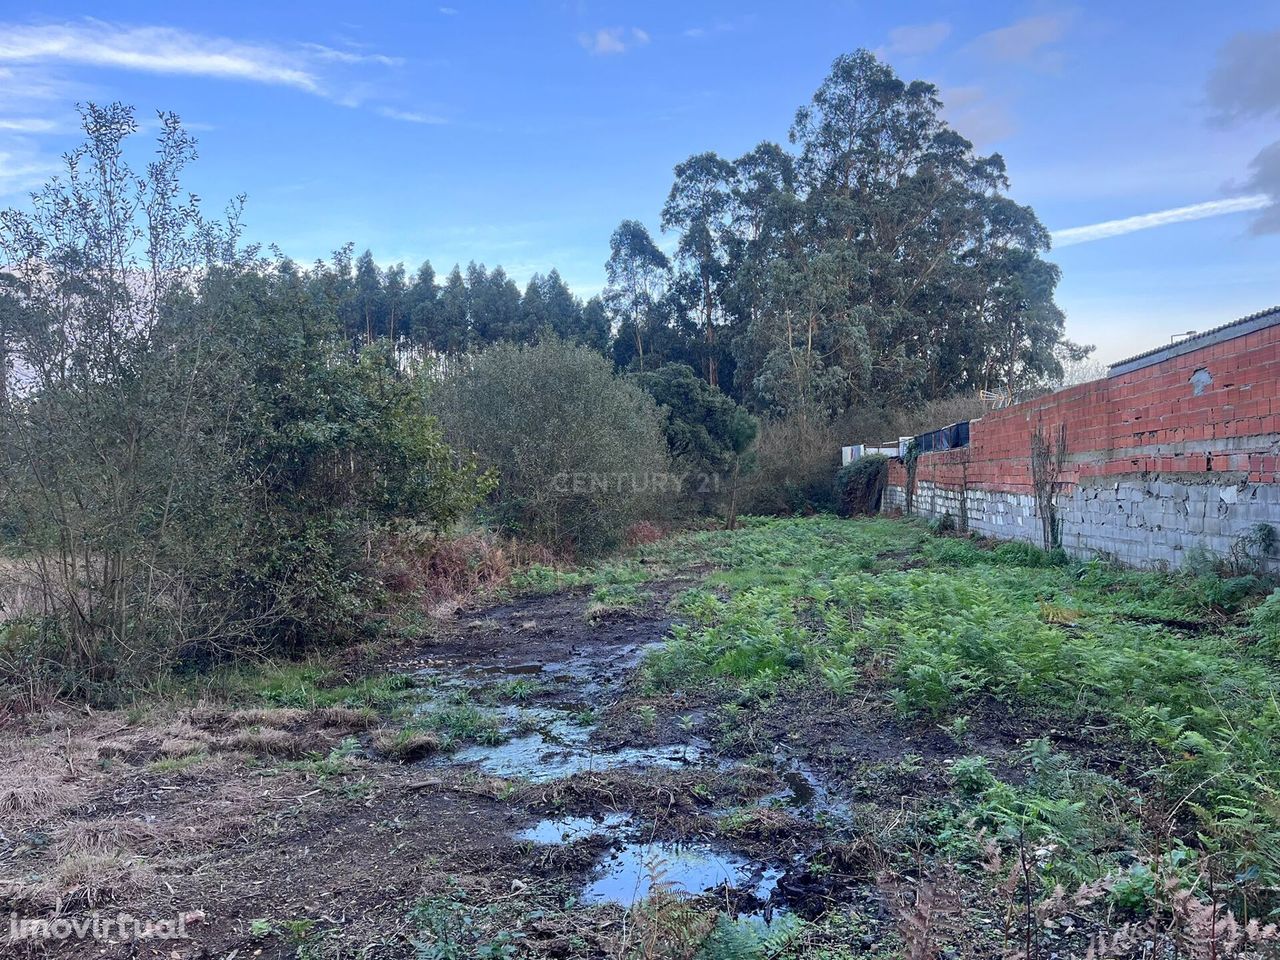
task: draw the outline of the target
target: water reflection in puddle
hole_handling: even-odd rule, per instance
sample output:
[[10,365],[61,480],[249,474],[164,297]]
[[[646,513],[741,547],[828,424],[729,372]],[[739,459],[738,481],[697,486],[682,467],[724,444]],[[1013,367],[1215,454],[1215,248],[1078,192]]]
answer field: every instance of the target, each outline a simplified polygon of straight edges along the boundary
[[614,751],[600,752],[586,743],[586,730],[580,738],[568,740],[551,731],[539,731],[514,738],[497,746],[475,745],[459,751],[446,761],[455,764],[475,763],[480,769],[495,776],[520,778],[537,783],[568,777],[581,772],[597,772],[629,767],[677,767],[700,762],[703,752],[698,745],[678,745],[649,748],[624,748]]
[[767,900],[782,872],[778,868],[764,867],[727,852],[718,851],[706,844],[633,843],[616,850],[599,865],[582,895],[583,901],[589,903],[609,902],[629,906],[646,897],[656,882],[693,895],[724,886],[751,889],[760,900]]
[[612,832],[628,825],[630,820],[629,815],[618,813],[610,813],[599,817],[569,816],[544,820],[515,834],[516,839],[543,845],[561,845],[574,843],[587,838]]

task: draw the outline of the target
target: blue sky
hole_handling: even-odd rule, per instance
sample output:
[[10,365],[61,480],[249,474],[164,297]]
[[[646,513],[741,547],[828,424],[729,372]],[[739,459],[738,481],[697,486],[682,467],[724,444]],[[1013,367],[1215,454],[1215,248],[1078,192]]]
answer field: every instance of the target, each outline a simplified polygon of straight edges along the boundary
[[[1049,228],[1062,232],[1051,256],[1064,272],[1059,296],[1073,339],[1098,344],[1100,359],[1112,360],[1165,341],[1175,332],[1209,327],[1280,302],[1280,213],[1269,203],[1280,191],[1280,137],[1280,4],[814,3],[508,3],[228,3],[214,4],[138,2],[91,3],[0,3],[0,204],[18,204],[75,140],[75,101],[124,99],[148,117],[156,108],[177,111],[201,138],[201,155],[189,185],[212,203],[246,192],[249,237],[275,243],[297,259],[313,259],[350,239],[385,263],[431,259],[439,272],[468,259],[505,266],[520,282],[555,265],[583,296],[600,289],[609,233],[621,218],[640,217],[654,230],[675,163],[704,149],[735,157],[763,139],[784,140],[795,109],[810,97],[836,55],[863,46],[880,51],[904,76],[938,83],[954,126],[984,149],[1007,157],[1015,199],[1032,205]],[[1139,224],[1114,222],[1154,214]]]

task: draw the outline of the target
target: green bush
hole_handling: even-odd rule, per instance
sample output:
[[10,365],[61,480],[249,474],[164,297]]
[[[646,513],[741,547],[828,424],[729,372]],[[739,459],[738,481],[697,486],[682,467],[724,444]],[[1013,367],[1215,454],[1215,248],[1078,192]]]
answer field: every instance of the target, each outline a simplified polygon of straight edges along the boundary
[[711,386],[686,364],[671,363],[652,372],[636,375],[635,380],[661,407],[665,415],[665,434],[674,469],[683,477],[684,498],[690,505],[706,511],[724,504],[732,514],[747,452],[759,429],[755,418],[725,393]]
[[582,556],[599,555],[620,544],[629,525],[657,512],[662,502],[678,495],[679,480],[670,471],[662,416],[652,398],[635,384],[616,376],[610,363],[591,349],[552,339],[533,346],[500,343],[474,355],[435,389],[430,400],[454,446],[473,451],[483,465],[496,469],[501,479],[489,502],[495,521],[507,530],[560,551]]
[[832,511],[835,507],[832,478],[838,465],[839,443],[837,435],[828,422],[817,414],[794,414],[788,417],[762,421],[754,449],[753,470],[745,485],[743,512],[765,515],[803,514]]
[[20,645],[15,662],[36,650],[49,676],[70,677],[48,692],[79,694],[209,656],[236,656],[249,648],[341,638],[361,629],[378,591],[368,569],[379,539],[396,523],[446,524],[472,509],[487,485],[445,445],[420,393],[381,349],[356,353],[342,338],[334,316],[311,287],[314,277],[286,261],[270,262],[239,246],[234,208],[226,224],[206,219],[179,185],[184,165],[194,157],[194,143],[172,116],[163,116],[160,144],[143,172],[128,167],[126,141],[137,128],[130,108],[114,104],[83,108],[86,142],[68,155],[66,175],[47,184],[30,211],[0,211],[0,308],[8,350],[35,361],[0,408],[0,519],[40,611],[39,636]]
[[1280,589],[1276,589],[1251,611],[1250,620],[1253,627],[1269,641],[1280,643]]
[[871,515],[879,512],[882,497],[887,483],[888,467],[888,458],[882,455],[867,455],[842,466],[836,475],[835,494],[838,512],[843,516],[862,515]]

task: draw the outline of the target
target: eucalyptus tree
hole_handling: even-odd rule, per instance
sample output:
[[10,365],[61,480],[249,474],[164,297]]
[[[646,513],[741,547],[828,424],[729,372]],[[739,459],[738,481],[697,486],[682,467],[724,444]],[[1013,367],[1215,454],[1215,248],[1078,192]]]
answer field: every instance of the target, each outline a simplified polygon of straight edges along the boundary
[[365,343],[372,343],[375,338],[383,334],[385,328],[384,317],[386,308],[382,274],[374,259],[371,251],[367,249],[356,259],[354,285],[354,306],[359,328],[353,333]]
[[429,261],[424,261],[417,270],[406,294],[406,318],[409,336],[417,343],[439,349],[436,333],[438,325],[437,313],[439,298],[439,292],[434,269]]
[[437,320],[430,340],[438,351],[450,354],[459,354],[465,351],[471,342],[471,332],[469,328],[470,302],[470,292],[459,266],[455,264],[441,289],[435,313]]
[[[1052,301],[1058,271],[1042,259],[1050,238],[1031,210],[1008,199],[1005,163],[999,155],[984,156],[944,121],[937,87],[922,81],[906,82],[864,49],[839,58],[809,104],[798,110],[790,132],[791,151],[766,141],[728,166],[713,154],[697,154],[681,165],[663,213],[663,226],[680,231],[676,260],[697,280],[700,326],[726,340],[735,365],[733,391],[761,411],[777,414],[809,411],[827,416],[857,403],[909,403],[1002,382],[1017,390],[1058,376],[1058,359],[1083,349],[1063,340],[1063,314]],[[704,377],[719,383],[720,371],[704,363]]]
[[678,262],[694,276],[697,288],[698,309],[704,340],[703,374],[712,387],[719,387],[719,365],[721,348],[717,340],[717,329],[723,315],[722,290],[727,278],[727,219],[732,203],[731,191],[735,173],[734,166],[711,151],[692,156],[676,166],[674,182],[662,211],[661,224],[663,230],[678,230],[680,235],[677,251]]
[[654,328],[661,323],[659,305],[664,300],[671,283],[671,267],[669,259],[657,246],[646,228],[637,220],[624,220],[613,233],[610,242],[610,257],[606,264],[607,286],[604,293],[604,302],[613,315],[618,337],[629,339],[634,347],[633,355],[638,369],[643,372],[645,365],[646,344],[652,336]]

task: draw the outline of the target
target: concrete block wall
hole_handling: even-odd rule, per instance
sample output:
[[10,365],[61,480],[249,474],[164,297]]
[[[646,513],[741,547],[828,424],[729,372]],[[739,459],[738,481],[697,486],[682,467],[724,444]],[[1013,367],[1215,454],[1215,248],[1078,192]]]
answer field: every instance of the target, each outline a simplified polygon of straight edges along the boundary
[[[969,447],[921,455],[917,462],[913,513],[928,517],[967,515],[970,528],[986,535],[1041,544],[1043,537],[1031,475],[1031,443],[1037,428],[1051,441],[1065,424],[1066,459],[1054,497],[1064,549],[1079,558],[1104,553],[1135,566],[1179,565],[1189,549],[1198,546],[1222,555],[1259,523],[1280,524],[1280,308],[1232,324],[1190,342],[1143,355],[1112,367],[1112,376],[993,412],[972,423]],[[891,463],[884,509],[905,509],[907,472],[901,460]],[[1280,570],[1280,556],[1271,565]]]

